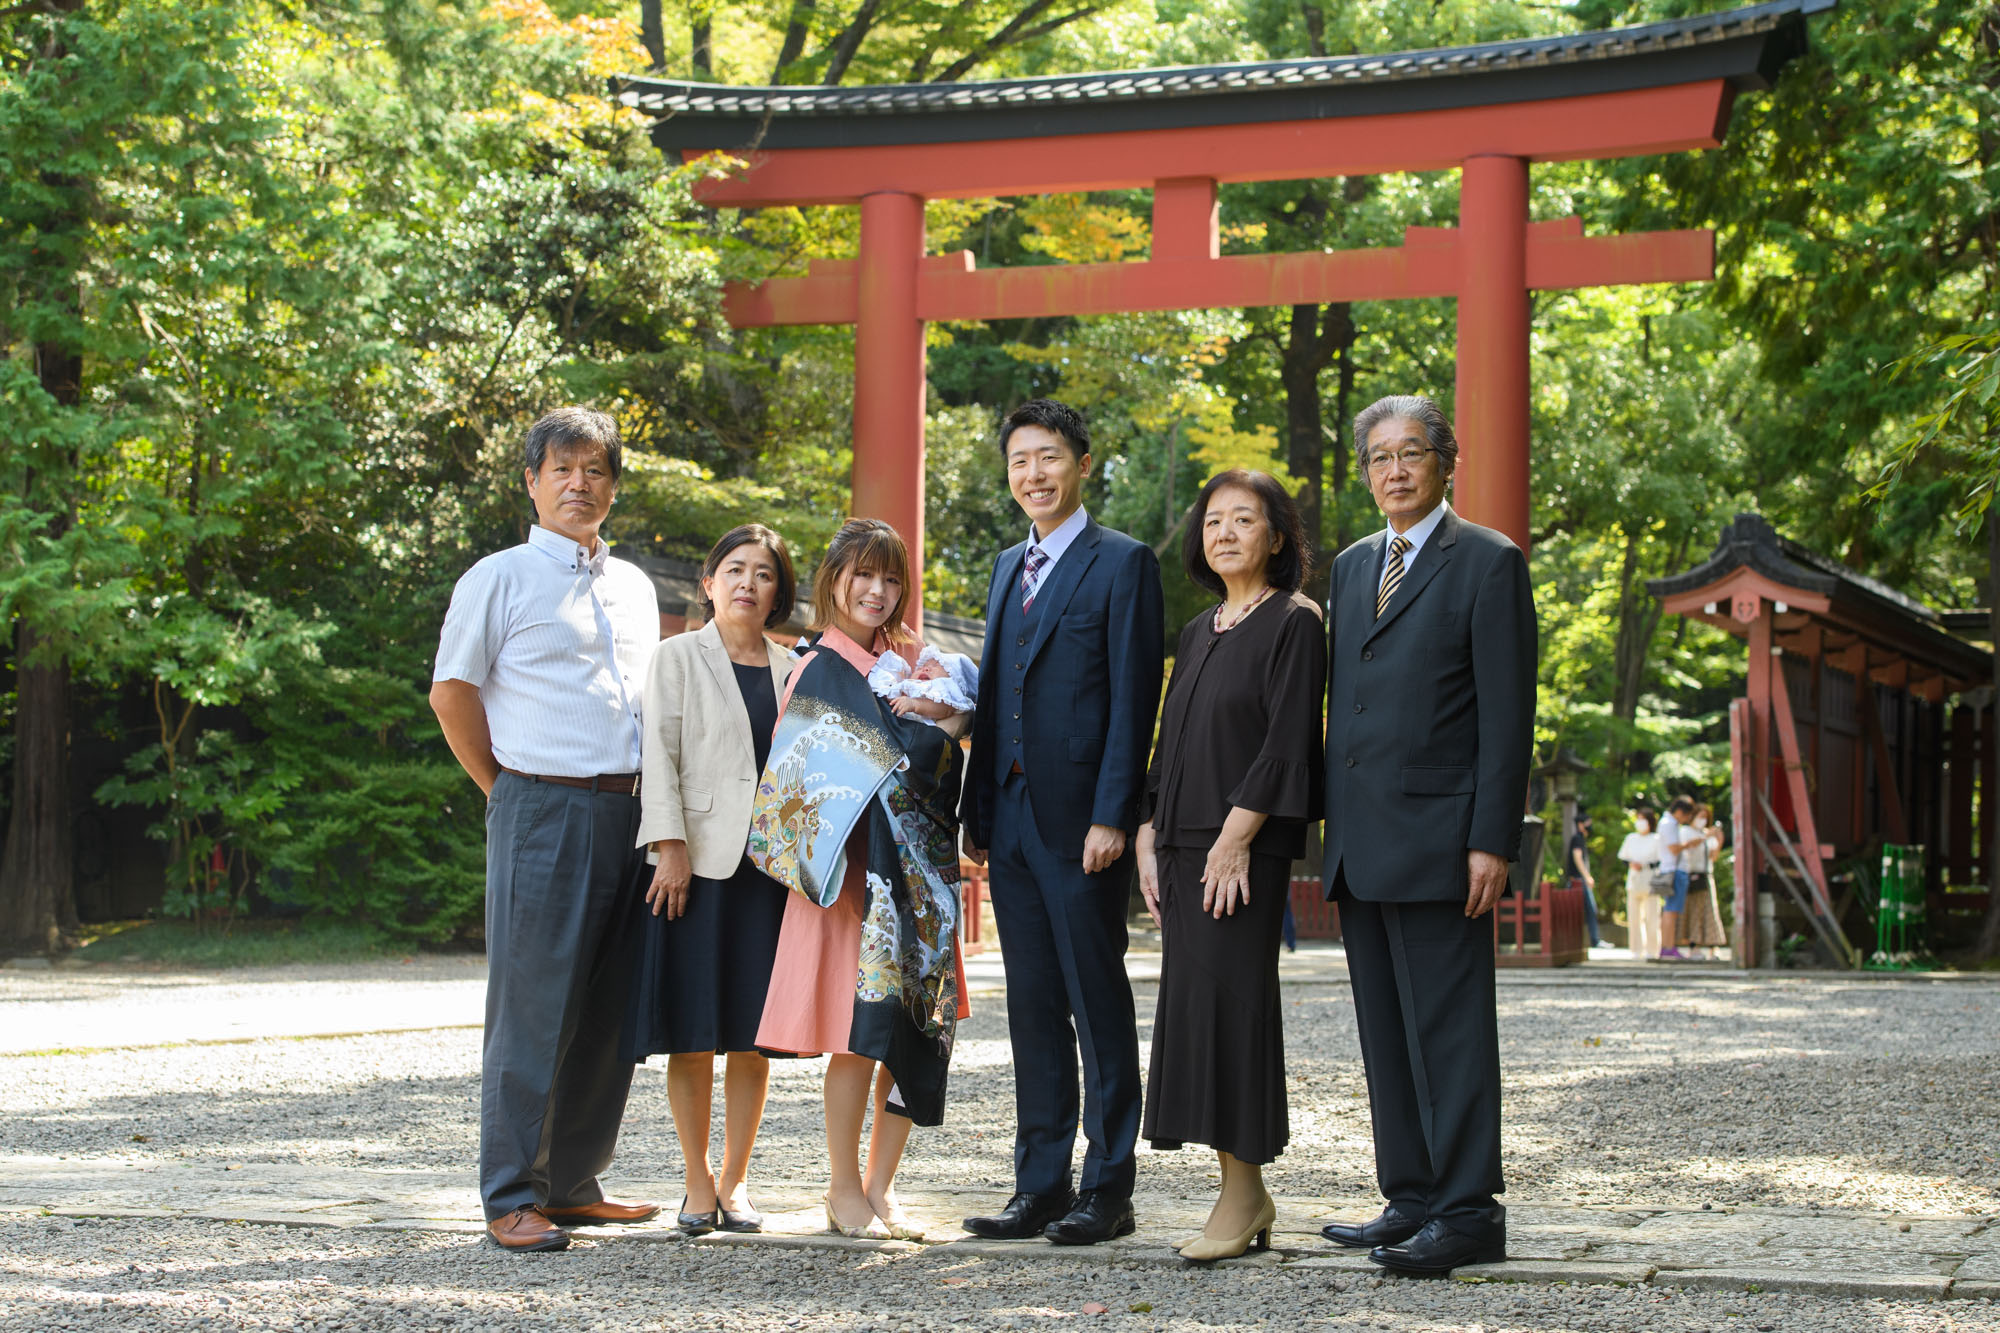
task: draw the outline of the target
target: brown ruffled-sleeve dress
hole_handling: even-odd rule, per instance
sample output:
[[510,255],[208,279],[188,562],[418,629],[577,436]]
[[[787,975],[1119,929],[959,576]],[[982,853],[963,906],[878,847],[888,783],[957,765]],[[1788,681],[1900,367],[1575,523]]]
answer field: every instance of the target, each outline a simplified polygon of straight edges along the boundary
[[[1322,819],[1326,635],[1317,606],[1303,595],[1274,593],[1239,623],[1218,634],[1207,611],[1183,628],[1165,700],[1160,735],[1148,780],[1159,872],[1164,956],[1153,1036],[1143,1132],[1157,1150],[1204,1143],[1248,1163],[1269,1163],[1284,1149],[1289,1136],[1278,976],[1279,937],[1293,860],[1304,854],[1307,824]],[[1233,806],[1269,815],[1251,846],[1249,903],[1218,920],[1202,910],[1204,861]]]

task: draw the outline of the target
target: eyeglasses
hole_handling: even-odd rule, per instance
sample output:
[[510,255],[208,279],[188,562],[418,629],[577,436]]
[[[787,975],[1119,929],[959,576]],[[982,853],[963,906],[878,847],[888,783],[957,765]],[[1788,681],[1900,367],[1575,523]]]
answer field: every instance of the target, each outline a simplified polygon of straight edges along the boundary
[[1367,467],[1372,472],[1379,472],[1385,470],[1393,460],[1405,469],[1413,469],[1419,465],[1428,453],[1435,452],[1429,447],[1406,447],[1393,454],[1377,453],[1368,458]]

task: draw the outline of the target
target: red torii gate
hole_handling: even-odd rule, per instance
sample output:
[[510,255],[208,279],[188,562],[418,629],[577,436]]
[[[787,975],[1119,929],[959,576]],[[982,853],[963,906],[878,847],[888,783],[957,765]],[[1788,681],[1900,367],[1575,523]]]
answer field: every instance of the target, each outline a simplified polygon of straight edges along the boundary
[[[1529,164],[1673,152],[1720,145],[1738,89],[1766,87],[1781,65],[1806,49],[1805,19],[1835,0],[1777,0],[1745,9],[1601,33],[1414,53],[962,84],[840,88],[737,88],[642,79],[620,80],[617,96],[656,117],[655,144],[690,160],[718,150],[744,156],[748,170],[701,185],[697,196],[714,207],[859,204],[859,258],[810,261],[807,275],[729,286],[724,311],[736,327],[823,323],[855,325],[853,512],[887,519],[908,537],[922,569],[926,322],[1444,296],[1458,298],[1456,421],[1465,446],[1455,488],[1460,511],[1529,545],[1529,291],[1713,278],[1713,233],[1698,230],[1587,238],[1578,219],[1528,221]],[[1221,257],[1218,247],[1219,183],[1455,169],[1462,173],[1459,226],[1408,229],[1401,248]],[[971,254],[925,255],[925,199],[1153,189],[1151,257],[1146,261],[978,270]]]

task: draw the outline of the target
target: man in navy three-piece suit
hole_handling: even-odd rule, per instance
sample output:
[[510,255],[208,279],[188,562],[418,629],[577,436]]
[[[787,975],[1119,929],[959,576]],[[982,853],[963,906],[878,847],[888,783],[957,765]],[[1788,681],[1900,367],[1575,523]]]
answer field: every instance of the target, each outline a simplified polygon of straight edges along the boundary
[[[1125,853],[1138,821],[1163,668],[1163,599],[1157,558],[1145,544],[1096,524],[1081,507],[1091,461],[1087,427],[1078,411],[1038,398],[1020,406],[1003,421],[999,439],[1011,492],[1033,525],[1027,539],[999,556],[989,590],[985,644],[962,810],[966,855],[990,866],[990,892],[1007,964],[1007,1003],[1016,1085],[1015,1195],[998,1215],[965,1219],[966,1230],[988,1238],[1092,1244],[1129,1233],[1142,1096],[1134,1005],[1124,960],[1133,858]],[[1072,1155],[1079,1114],[1088,1143],[1079,1190],[1073,1187]]]

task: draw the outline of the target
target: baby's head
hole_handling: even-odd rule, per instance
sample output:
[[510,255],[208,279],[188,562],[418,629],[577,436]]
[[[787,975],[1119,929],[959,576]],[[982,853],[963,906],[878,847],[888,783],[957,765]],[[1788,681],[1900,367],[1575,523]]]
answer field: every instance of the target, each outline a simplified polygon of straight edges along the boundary
[[947,678],[949,673],[944,664],[934,657],[927,655],[917,663],[911,674],[913,679],[928,681]]

